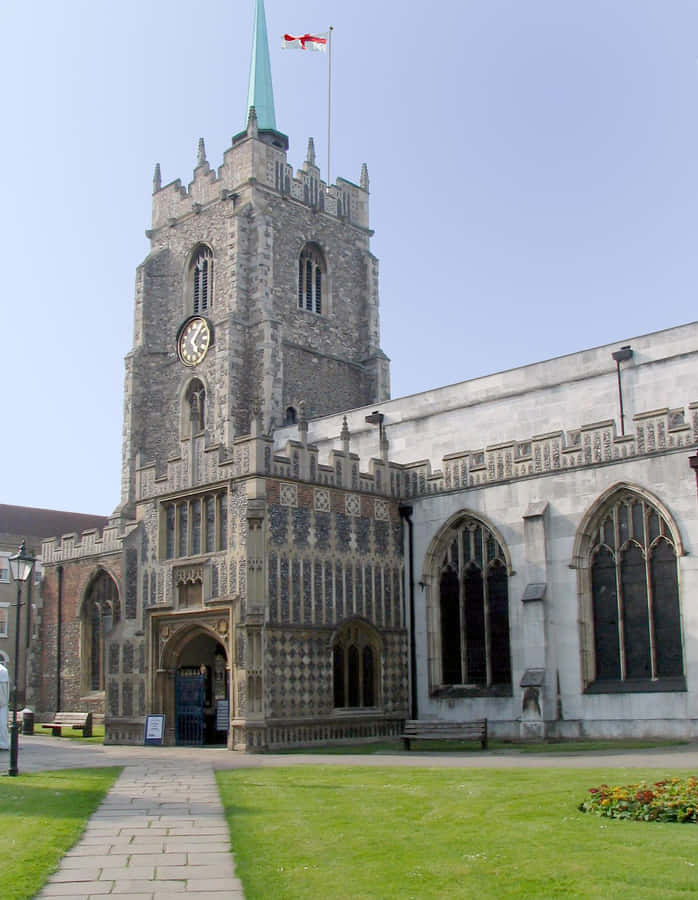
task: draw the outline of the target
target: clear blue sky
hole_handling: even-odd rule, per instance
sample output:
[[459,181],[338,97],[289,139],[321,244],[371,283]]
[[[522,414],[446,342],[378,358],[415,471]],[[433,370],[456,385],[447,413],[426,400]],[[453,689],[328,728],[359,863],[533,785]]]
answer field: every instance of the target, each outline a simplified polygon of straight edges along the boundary
[[[289,162],[300,168],[310,134],[326,175],[326,56],[279,49],[283,31],[321,31],[334,24],[334,113],[332,173],[357,181],[363,161],[369,167],[374,251],[380,260],[383,348],[392,359],[393,397],[695,320],[698,127],[698,8],[692,0],[451,0],[436,5],[368,0],[266,0],[278,127],[290,136]],[[5,249],[3,502],[107,514],[119,503],[123,360],[131,345],[134,271],[147,252],[153,163],[161,163],[163,181],[191,179],[200,135],[213,167],[244,124],[253,0],[122,0],[112,3],[83,0],[4,0],[0,7],[3,138],[0,148],[4,203],[1,241]]]

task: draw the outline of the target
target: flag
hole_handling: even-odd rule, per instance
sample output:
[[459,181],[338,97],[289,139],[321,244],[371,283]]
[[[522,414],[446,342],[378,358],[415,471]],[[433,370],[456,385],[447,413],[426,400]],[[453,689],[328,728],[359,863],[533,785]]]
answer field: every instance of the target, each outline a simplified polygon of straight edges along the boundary
[[298,36],[294,36],[289,34],[282,35],[282,49],[296,49],[326,52],[328,40],[328,32],[317,34],[306,34]]

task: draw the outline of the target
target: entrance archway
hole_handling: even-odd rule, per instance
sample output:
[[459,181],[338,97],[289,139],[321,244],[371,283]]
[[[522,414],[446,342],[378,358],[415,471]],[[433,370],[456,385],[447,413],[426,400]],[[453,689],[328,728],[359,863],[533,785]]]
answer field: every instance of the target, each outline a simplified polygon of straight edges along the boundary
[[171,649],[169,670],[174,677],[170,684],[174,688],[168,704],[173,716],[175,743],[179,745],[199,746],[206,745],[226,745],[230,719],[229,696],[229,673],[226,648],[210,631],[200,628],[196,628],[181,637]]

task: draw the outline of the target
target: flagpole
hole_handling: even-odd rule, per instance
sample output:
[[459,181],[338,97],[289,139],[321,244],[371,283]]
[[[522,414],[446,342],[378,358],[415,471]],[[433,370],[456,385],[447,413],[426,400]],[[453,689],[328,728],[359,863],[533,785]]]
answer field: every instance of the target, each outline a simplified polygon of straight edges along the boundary
[[332,36],[333,26],[329,26],[328,52],[329,56],[328,65],[328,140],[327,151],[328,155],[327,174],[327,189],[329,190],[331,183],[330,165],[331,159],[331,86],[332,64]]

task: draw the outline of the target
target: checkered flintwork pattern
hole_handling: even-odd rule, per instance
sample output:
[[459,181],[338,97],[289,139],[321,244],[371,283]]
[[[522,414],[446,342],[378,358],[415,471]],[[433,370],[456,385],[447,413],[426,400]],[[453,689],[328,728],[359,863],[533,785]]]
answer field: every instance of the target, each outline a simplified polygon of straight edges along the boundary
[[[321,629],[310,631],[290,631],[268,628],[266,634],[265,671],[265,713],[271,719],[315,718],[331,715],[333,711],[332,629]],[[407,705],[407,645],[404,632],[383,632],[383,651],[378,662],[380,675],[379,700],[380,707],[385,714],[404,715]],[[363,712],[357,709],[355,714],[359,715]]]
[[408,652],[407,641],[405,632],[388,631],[384,635],[383,699],[383,707],[386,713],[396,713],[402,715],[407,707],[408,701],[408,684],[406,674],[408,670],[408,663],[407,656]]
[[331,632],[291,632],[268,628],[266,636],[266,661],[265,696],[267,715],[288,718],[325,715],[331,712],[333,703],[331,649],[329,643]]

